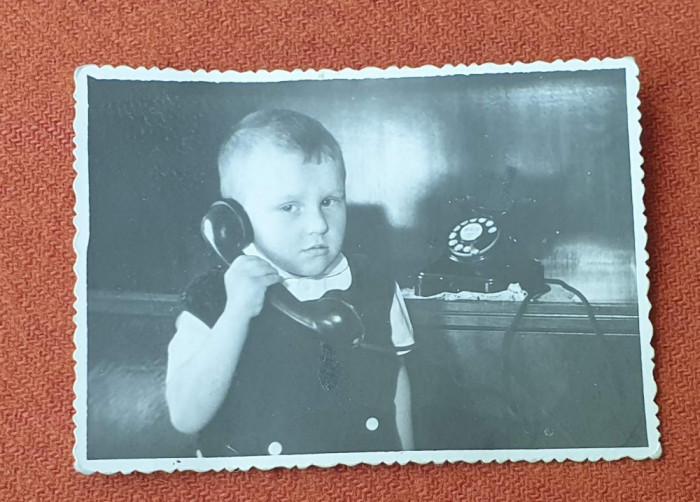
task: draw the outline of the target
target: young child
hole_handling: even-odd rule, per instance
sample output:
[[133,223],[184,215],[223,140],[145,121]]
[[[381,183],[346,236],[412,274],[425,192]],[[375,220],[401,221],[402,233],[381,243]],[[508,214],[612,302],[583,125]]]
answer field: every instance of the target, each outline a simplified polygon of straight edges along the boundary
[[[367,451],[388,451],[413,448],[409,381],[401,356],[409,351],[413,341],[412,329],[396,282],[363,257],[345,256],[341,251],[346,227],[345,166],[338,142],[317,120],[289,110],[269,110],[250,114],[237,125],[221,149],[218,162],[222,197],[236,199],[249,214],[255,240],[227,269],[219,268],[195,281],[185,294],[185,308],[176,321],[176,332],[169,346],[166,385],[166,396],[172,423],[179,431],[199,434],[199,450],[203,456],[263,455]],[[312,332],[264,302],[267,287],[280,282],[301,301],[317,299],[330,292],[354,306],[364,322],[366,343],[387,349],[379,352],[359,348],[338,350],[320,342]]]

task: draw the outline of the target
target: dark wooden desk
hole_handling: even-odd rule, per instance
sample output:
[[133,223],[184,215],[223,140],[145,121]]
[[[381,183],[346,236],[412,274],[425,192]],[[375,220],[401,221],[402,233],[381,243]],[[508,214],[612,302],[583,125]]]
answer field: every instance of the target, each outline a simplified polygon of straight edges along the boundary
[[406,300],[418,345],[408,361],[412,382],[416,446],[420,449],[462,449],[638,446],[646,444],[642,388],[638,317],[636,305],[624,304],[594,305],[594,312],[604,336],[595,335],[583,305],[576,303],[534,303],[529,306],[515,334],[506,337],[504,333],[513,321],[519,302]]

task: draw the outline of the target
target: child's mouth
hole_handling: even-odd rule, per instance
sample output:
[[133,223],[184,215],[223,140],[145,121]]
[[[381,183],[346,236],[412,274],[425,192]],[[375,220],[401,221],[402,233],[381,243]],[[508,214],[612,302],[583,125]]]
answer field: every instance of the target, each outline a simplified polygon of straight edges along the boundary
[[328,246],[324,245],[315,245],[308,248],[302,250],[302,254],[303,253],[313,256],[318,256],[325,255],[328,251]]

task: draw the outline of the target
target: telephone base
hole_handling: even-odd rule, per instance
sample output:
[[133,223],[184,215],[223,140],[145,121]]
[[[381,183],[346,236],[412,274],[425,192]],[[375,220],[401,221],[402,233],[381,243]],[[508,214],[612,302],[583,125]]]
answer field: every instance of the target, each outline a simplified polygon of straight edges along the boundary
[[535,260],[525,260],[516,264],[501,264],[497,267],[490,266],[480,267],[476,264],[471,266],[454,262],[450,260],[441,260],[418,274],[414,292],[418,296],[431,296],[445,292],[458,293],[464,291],[487,293],[493,293],[506,290],[511,283],[519,283],[521,287],[531,295],[548,292],[550,288],[544,283],[544,272],[542,264]]

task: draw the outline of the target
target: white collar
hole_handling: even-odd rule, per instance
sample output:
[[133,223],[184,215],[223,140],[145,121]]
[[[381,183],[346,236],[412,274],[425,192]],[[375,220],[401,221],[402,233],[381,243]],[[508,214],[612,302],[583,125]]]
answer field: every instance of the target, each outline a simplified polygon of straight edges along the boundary
[[333,268],[326,275],[315,277],[307,277],[294,275],[279,267],[263,254],[255,244],[253,242],[242,251],[246,255],[259,257],[272,265],[283,279],[283,284],[295,297],[301,301],[315,300],[321,297],[329,290],[347,290],[350,286],[352,282],[352,274],[346,257],[341,253],[341,258]]

